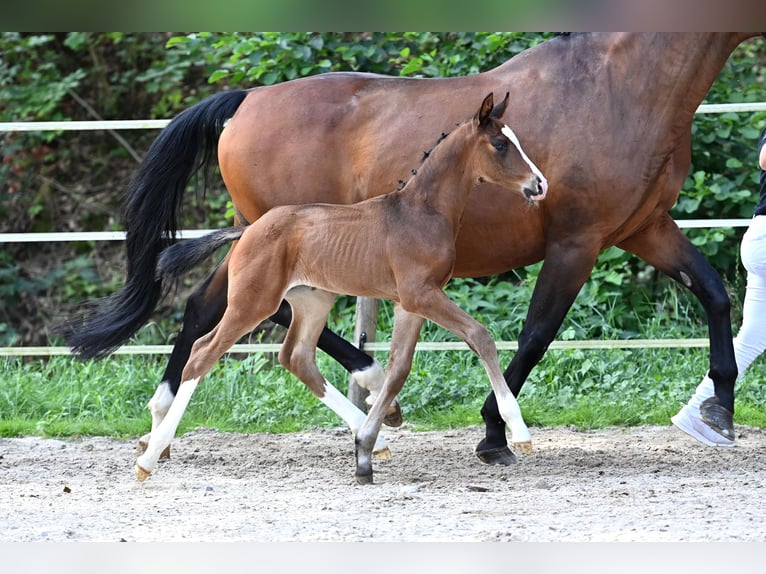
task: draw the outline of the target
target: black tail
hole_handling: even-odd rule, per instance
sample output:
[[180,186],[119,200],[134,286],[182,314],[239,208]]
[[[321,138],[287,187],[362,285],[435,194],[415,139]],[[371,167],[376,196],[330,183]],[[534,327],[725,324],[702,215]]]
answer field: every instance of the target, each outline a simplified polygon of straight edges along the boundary
[[84,309],[55,329],[81,358],[103,357],[115,350],[137,331],[149,318],[164,292],[162,280],[155,277],[155,269],[160,252],[175,241],[185,188],[193,176],[202,169],[205,183],[217,157],[217,145],[225,121],[232,116],[248,93],[244,89],[216,94],[187,109],[174,118],[155,140],[126,190],[123,198],[127,256],[127,273],[125,286],[106,298],[87,302]]
[[200,264],[222,246],[240,238],[246,227],[231,227],[215,231],[195,239],[174,244],[161,252],[157,265],[156,276],[159,280],[173,281]]

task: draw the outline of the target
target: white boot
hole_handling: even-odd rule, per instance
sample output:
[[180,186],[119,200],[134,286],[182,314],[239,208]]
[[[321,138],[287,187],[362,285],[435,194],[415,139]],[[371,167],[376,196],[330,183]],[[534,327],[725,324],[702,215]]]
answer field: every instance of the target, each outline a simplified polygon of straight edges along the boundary
[[714,396],[714,382],[706,374],[688,403],[682,407],[678,413],[671,418],[672,423],[678,428],[707,446],[718,447],[733,447],[735,442],[723,436],[709,426],[701,419],[700,406],[704,400]]

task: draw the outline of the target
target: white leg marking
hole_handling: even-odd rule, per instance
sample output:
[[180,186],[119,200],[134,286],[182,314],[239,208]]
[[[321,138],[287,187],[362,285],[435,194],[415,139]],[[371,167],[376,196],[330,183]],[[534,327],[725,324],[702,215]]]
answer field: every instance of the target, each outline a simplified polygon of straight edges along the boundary
[[509,426],[511,433],[513,443],[527,443],[531,441],[531,435],[524,421],[520,408],[516,399],[510,391],[497,397],[499,411],[502,417]]
[[380,363],[376,360],[374,360],[373,364],[366,369],[355,371],[351,375],[359,386],[377,394],[382,388],[385,381],[385,372]]
[[157,388],[153,396],[150,400],[147,406],[151,413],[152,417],[152,430],[158,427],[166,415],[175,397],[171,392],[169,382],[163,381]]
[[503,419],[508,425],[511,433],[512,443],[531,443],[531,435],[523,419],[519,404],[507,385],[497,366],[497,374],[493,375],[496,369],[491,368],[483,359],[481,361],[490,378],[491,383],[497,400],[499,413]]
[[176,396],[162,421],[157,428],[153,430],[146,452],[137,459],[138,466],[150,473],[154,471],[161,453],[170,443],[175,433],[192,395],[201,379],[197,378],[182,383]]
[[[385,371],[378,361],[374,360],[373,364],[366,369],[353,372],[351,376],[359,386],[369,391],[368,395],[365,399],[365,403],[371,408],[377,399],[384,384],[385,380]],[[396,405],[396,397],[392,403]]]
[[[355,436],[362,425],[366,417],[365,413],[353,404],[346,396],[341,393],[331,384],[325,380],[325,395],[320,400],[329,408],[344,420]],[[374,451],[378,451],[387,448],[386,442],[379,434],[374,447]]]

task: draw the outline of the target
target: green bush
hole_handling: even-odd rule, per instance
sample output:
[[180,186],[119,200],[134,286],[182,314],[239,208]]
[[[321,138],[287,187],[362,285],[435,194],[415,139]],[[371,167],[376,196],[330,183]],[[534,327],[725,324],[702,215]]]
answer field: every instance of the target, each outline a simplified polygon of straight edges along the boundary
[[[67,32],[51,34],[0,33],[0,119],[7,120],[91,119],[89,112],[71,95],[76,92],[104,118],[169,117],[207,95],[225,88],[265,85],[328,71],[349,70],[418,77],[468,75],[497,66],[513,55],[552,36],[547,33],[516,32],[234,33],[196,33],[192,34]],[[119,228],[119,192],[136,166],[124,146],[105,135],[48,133],[1,135],[0,212],[5,231],[98,230]],[[693,130],[691,171],[673,215],[676,219],[744,218],[751,216],[757,190],[755,141],[766,120],[765,113],[698,115]],[[615,249],[605,251],[562,328],[563,338],[636,336],[644,322],[688,311],[696,329],[705,327],[695,300],[638,259]],[[44,251],[26,246],[3,247],[6,256],[0,259],[0,284],[12,303],[24,302],[23,314],[47,321],[50,315],[35,307],[36,302],[50,297],[71,305],[90,296],[107,294],[122,280],[118,246],[73,245]],[[504,275],[510,284],[495,280],[465,282],[454,286],[462,304],[481,317],[491,320],[497,337],[516,338],[529,298],[529,286],[539,271],[539,264]],[[766,41],[754,39],[737,48],[707,96],[707,103],[763,101]],[[725,278],[737,310],[744,288],[744,274],[737,257],[741,229],[690,229],[687,234]],[[200,203],[185,208],[184,227],[220,227],[229,221],[232,208],[221,182]],[[176,330],[182,299],[158,312],[159,327],[150,329],[166,338]],[[18,341],[21,326],[7,315],[0,317],[0,340]],[[134,149],[142,153],[156,133],[131,134]],[[342,314],[353,305],[343,298],[337,307]],[[29,260],[39,261],[35,275],[27,272]],[[23,339],[42,342],[27,332]],[[151,333],[140,335],[151,342]]]

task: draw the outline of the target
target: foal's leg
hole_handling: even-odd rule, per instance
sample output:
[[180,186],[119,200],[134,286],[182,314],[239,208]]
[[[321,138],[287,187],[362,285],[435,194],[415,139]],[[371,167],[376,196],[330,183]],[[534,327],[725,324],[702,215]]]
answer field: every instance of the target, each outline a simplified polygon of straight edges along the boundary
[[[291,323],[279,354],[280,363],[309,387],[313,394],[341,418],[355,435],[365,419],[365,414],[323,377],[316,364],[316,342],[325,326],[327,317],[335,302],[336,295],[323,290],[307,287],[298,287],[289,291],[285,297],[292,307],[293,315]],[[385,441],[381,436],[374,444],[374,452],[378,458],[390,458],[390,452]]]
[[[147,405],[152,415],[152,431],[158,426],[166,415],[179,389],[182,370],[188,359],[194,342],[213,328],[224,314],[226,304],[228,258],[226,258],[191,296],[187,302],[181,331],[175,341],[170,358],[161,382]],[[369,390],[374,399],[384,383],[385,372],[379,362],[330,330],[324,325],[317,346],[341,364],[360,386]],[[277,311],[269,319],[287,329],[290,325],[293,315],[287,301],[282,301]],[[400,426],[402,421],[399,402],[394,400],[383,423],[391,426]],[[136,449],[138,456],[145,451],[152,434],[148,433],[139,439]],[[169,458],[170,452],[169,446],[159,458]]]
[[421,315],[445,328],[462,339],[479,357],[483,366],[489,377],[501,416],[510,427],[513,444],[523,452],[531,452],[531,437],[515,397],[508,387],[499,365],[496,346],[487,329],[458,306],[439,288],[424,288],[422,292],[414,294],[406,303],[402,293],[402,306],[406,305],[408,311]]
[[[158,427],[166,415],[178,392],[181,381],[181,374],[191,352],[192,346],[197,339],[210,331],[220,320],[226,310],[228,256],[205,280],[194,292],[187,302],[181,330],[174,344],[162,381],[147,405],[152,415],[152,432]],[[139,439],[136,449],[139,455],[146,451],[151,433],[148,433]],[[171,455],[169,446],[159,458],[167,458]]]
[[386,373],[386,380],[378,398],[375,402],[357,434],[356,443],[356,470],[355,474],[358,484],[369,484],[373,482],[372,456],[373,446],[378,438],[379,430],[387,411],[387,407],[400,391],[411,369],[415,348],[424,319],[420,316],[408,313],[402,309],[397,303],[394,307],[394,320],[391,347]]
[[[322,330],[317,343],[317,347],[329,355],[346,369],[359,386],[368,390],[370,394],[367,398],[369,405],[373,403],[384,383],[385,375],[383,368],[377,360],[339,336],[323,325]],[[292,318],[292,312],[289,304],[284,300],[278,311],[269,319],[287,328],[291,325]],[[402,424],[401,408],[396,398],[391,405],[384,421],[386,425],[396,427]]]
[[619,246],[637,255],[689,289],[698,299],[705,309],[708,322],[710,345],[710,357],[709,376],[714,382],[715,396],[708,398],[700,405],[698,414],[691,414],[687,432],[705,444],[712,442],[719,446],[733,446],[735,438],[733,424],[734,402],[734,386],[738,371],[734,351],[730,315],[730,301],[721,277],[681,231],[669,215],[665,214],[652,225]]
[[169,446],[192,395],[202,377],[207,374],[217,360],[243,336],[253,329],[273,312],[279,301],[279,296],[270,304],[268,297],[261,301],[251,302],[252,297],[246,297],[248,305],[238,304],[228,307],[221,320],[211,332],[196,341],[192,349],[190,357],[182,373],[182,381],[176,396],[162,421],[152,432],[145,452],[137,459],[135,470],[137,479],[142,482],[154,471],[161,453]]
[[[599,250],[599,243],[587,237],[575,237],[568,240],[549,244],[541,270],[537,280],[523,327],[518,339],[519,347],[503,376],[512,393],[517,396],[533,367],[538,364],[555,336],[574,300],[593,269]],[[512,464],[515,459],[507,445],[504,420],[499,411],[496,395],[490,392],[481,410],[485,426],[485,437],[476,448],[476,454],[483,463],[505,465]]]

